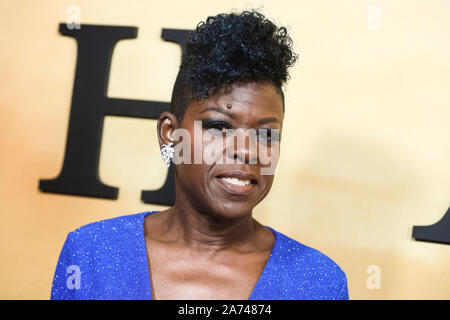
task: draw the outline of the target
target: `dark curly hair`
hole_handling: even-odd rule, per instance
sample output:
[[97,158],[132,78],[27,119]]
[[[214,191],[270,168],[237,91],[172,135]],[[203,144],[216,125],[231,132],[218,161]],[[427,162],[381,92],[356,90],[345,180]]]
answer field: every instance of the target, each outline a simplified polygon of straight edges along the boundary
[[213,91],[235,83],[264,82],[272,83],[280,94],[283,102],[283,112],[284,110],[284,94],[282,88],[289,78],[288,69],[296,62],[298,55],[292,51],[292,40],[288,35],[286,27],[278,27],[259,12],[252,10],[239,13],[219,14],[215,16],[211,16],[197,25],[196,30],[189,34],[178,75],[173,88],[170,111],[175,114],[178,119],[182,121],[186,109],[192,100],[207,99]]

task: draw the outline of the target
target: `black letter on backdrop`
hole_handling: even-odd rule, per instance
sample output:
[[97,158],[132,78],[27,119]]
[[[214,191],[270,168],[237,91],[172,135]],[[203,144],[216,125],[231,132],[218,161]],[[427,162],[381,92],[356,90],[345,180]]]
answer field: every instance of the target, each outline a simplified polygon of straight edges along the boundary
[[428,226],[414,226],[412,237],[419,241],[424,241],[441,243],[450,244],[450,206],[449,208],[442,218],[436,223]]
[[[137,27],[127,27],[91,25],[81,25],[81,29],[68,29],[66,24],[60,23],[59,32],[64,35],[77,39],[77,60],[69,123],[64,160],[61,172],[57,178],[50,180],[40,180],[39,189],[44,192],[58,193],[112,199],[116,199],[118,195],[118,188],[105,185],[99,180],[98,169],[104,116],[109,115],[153,119],[157,119],[162,112],[168,109],[170,103],[164,102],[110,98],[106,96],[108,85],[110,66],[114,47],[119,40],[126,39],[133,39],[137,37]],[[141,197],[144,202],[165,205],[172,205],[175,199],[174,176],[173,168],[170,167],[165,183],[159,190],[149,191],[143,191]],[[162,36],[165,40],[177,43],[181,46],[183,51],[187,35],[191,30],[179,30],[163,29]]]

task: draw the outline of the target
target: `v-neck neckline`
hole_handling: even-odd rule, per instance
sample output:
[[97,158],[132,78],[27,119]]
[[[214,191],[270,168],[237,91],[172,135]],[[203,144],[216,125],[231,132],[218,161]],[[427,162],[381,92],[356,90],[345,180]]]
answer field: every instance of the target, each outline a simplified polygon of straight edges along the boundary
[[[270,227],[265,225],[274,235],[275,239],[272,250],[260,275],[248,299],[249,300],[253,300],[253,298],[258,292],[259,288],[263,285],[266,278],[266,274],[271,272],[273,268],[274,258],[275,253],[278,249],[279,243],[279,239],[278,232]],[[148,251],[145,234],[145,218],[150,214],[159,212],[161,211],[148,211],[141,214],[140,224],[140,228],[142,233],[143,242],[143,254],[144,256],[142,260],[145,261],[146,277],[147,286],[150,300],[153,300],[152,285],[150,274],[150,260],[148,255]]]

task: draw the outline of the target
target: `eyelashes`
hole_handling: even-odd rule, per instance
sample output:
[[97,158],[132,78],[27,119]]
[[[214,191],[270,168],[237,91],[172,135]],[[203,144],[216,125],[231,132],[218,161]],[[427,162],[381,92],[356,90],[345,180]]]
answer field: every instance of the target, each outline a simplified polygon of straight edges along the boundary
[[225,121],[220,120],[204,119],[206,120],[202,120],[202,128],[209,131],[210,133],[215,134],[225,134],[227,129],[233,129],[232,125],[229,123]]
[[[261,129],[257,130],[258,140],[268,143],[271,143],[272,141],[272,131],[273,130],[264,128],[265,129]],[[275,143],[275,138],[274,141]]]
[[[222,120],[206,119],[202,119],[202,128],[208,132],[213,135],[220,135],[225,136],[227,130],[233,129],[233,126],[228,122]],[[265,143],[277,142],[280,141],[280,137],[277,135],[273,135],[272,132],[273,130],[268,128],[256,129],[256,133],[258,141]]]

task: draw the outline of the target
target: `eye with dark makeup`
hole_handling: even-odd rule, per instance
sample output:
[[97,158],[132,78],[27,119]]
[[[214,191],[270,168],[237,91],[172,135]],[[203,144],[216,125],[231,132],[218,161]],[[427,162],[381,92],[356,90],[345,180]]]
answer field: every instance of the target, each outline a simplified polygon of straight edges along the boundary
[[[210,134],[217,135],[226,135],[227,130],[233,129],[233,126],[228,122],[222,120],[210,119],[202,119],[202,129],[207,130]],[[273,134],[274,129],[266,128],[256,129],[256,137],[259,142],[266,144],[276,143],[280,140],[278,134]]]
[[281,141],[280,133],[279,129],[266,128],[262,128],[257,130],[258,141],[267,145],[273,145]]
[[233,126],[229,123],[225,121],[221,120],[209,119],[203,119],[202,122],[202,128],[215,135],[225,135],[227,129],[233,129]]
[[270,144],[272,141],[272,130],[267,128],[262,128],[264,129],[258,129],[257,132],[258,141],[262,142],[266,144]]

